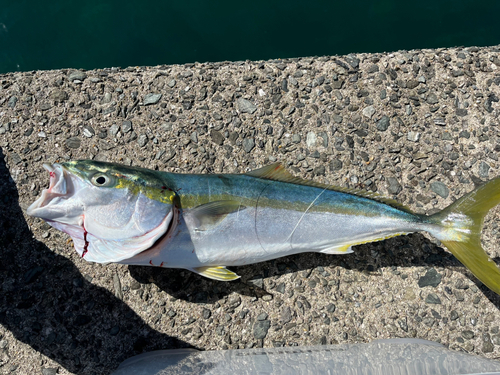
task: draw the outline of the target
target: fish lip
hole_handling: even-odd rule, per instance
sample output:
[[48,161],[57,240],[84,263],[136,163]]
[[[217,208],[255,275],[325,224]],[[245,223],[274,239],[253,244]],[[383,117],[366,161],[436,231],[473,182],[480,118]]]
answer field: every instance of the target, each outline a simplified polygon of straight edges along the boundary
[[43,168],[48,171],[50,176],[49,187],[43,190],[40,197],[27,208],[26,212],[29,216],[42,217],[40,210],[57,202],[59,197],[64,197],[68,194],[67,187],[67,172],[64,166],[58,163],[51,164],[43,164]]

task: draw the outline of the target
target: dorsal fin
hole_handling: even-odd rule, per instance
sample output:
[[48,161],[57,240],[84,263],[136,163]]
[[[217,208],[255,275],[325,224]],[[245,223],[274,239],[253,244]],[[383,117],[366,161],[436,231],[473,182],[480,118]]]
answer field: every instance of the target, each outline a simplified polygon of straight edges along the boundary
[[313,181],[307,180],[294,176],[278,162],[267,166],[247,172],[246,175],[254,177],[301,185],[314,187],[346,193],[355,195],[375,200],[389,205],[406,212],[412,213],[412,211],[407,207],[394,200],[382,196],[376,193],[358,189],[340,187],[333,185],[329,185]]
[[293,180],[294,176],[281,165],[281,163],[277,162],[270,165],[259,168],[246,173],[246,175],[260,178],[278,180],[276,181],[288,182],[288,179],[292,178]]

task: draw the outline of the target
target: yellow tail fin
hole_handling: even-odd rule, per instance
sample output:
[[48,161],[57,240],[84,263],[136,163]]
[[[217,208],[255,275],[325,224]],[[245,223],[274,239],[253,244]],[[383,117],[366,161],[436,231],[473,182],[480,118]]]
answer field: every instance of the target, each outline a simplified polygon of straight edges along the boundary
[[442,211],[430,217],[433,222],[442,226],[442,230],[438,233],[433,233],[453,254],[467,268],[483,283],[500,296],[500,270],[482,248],[480,239],[484,218],[489,210],[500,203],[500,176],[484,184],[461,198]]

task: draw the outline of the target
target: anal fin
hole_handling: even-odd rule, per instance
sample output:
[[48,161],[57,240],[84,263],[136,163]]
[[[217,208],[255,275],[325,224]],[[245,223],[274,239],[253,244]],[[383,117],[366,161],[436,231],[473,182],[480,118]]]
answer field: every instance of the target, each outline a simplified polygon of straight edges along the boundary
[[340,254],[340,255],[353,253],[352,247],[351,243],[347,245],[337,246],[324,249],[318,252],[325,254]]
[[191,269],[190,270],[203,276],[214,280],[223,281],[231,281],[240,278],[240,276],[233,272],[227,269],[223,266],[212,266],[210,267],[199,267]]
[[362,240],[355,241],[351,243],[340,245],[334,246],[320,250],[319,253],[330,254],[348,254],[353,253],[352,247],[355,246],[368,243],[380,241],[402,235],[407,234],[405,231],[401,233],[396,233],[388,234],[378,237],[378,236]]

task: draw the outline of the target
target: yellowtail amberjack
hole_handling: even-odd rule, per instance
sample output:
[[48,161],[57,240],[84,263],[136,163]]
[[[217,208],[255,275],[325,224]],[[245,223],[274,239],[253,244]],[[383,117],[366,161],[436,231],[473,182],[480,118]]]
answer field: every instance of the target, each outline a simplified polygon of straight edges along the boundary
[[413,232],[426,231],[441,241],[475,276],[496,293],[500,295],[500,270],[481,248],[480,237],[484,217],[490,209],[500,203],[500,178],[491,180],[436,214],[429,216],[414,213],[407,209],[368,192],[356,191],[304,180],[293,176],[280,165],[275,164],[243,174],[176,174],[95,161],[82,160],[43,166],[50,172],[50,187],[26,210],[29,215],[39,217],[72,237],[76,251],[87,261],[102,263],[114,262],[135,265],[157,266],[169,268],[184,268],[216,280],[233,280],[239,277],[225,267],[251,264],[303,252],[317,252],[329,254],[344,254],[352,252],[352,246]]

